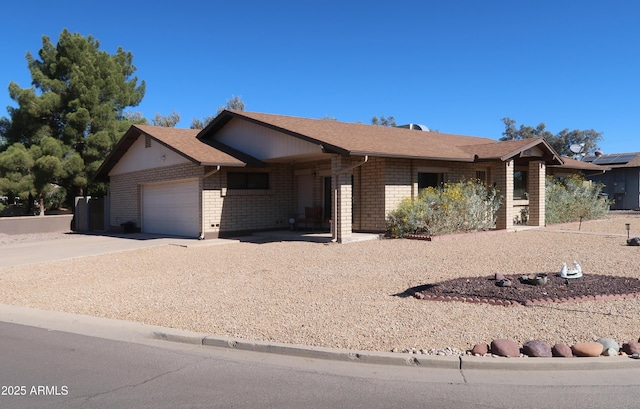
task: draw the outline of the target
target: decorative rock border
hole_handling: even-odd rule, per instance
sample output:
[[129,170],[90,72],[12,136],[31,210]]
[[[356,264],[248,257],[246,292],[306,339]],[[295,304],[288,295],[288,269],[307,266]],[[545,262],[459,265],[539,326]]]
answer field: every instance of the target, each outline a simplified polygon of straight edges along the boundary
[[555,298],[544,298],[527,300],[523,302],[512,300],[504,300],[489,298],[466,297],[460,296],[445,296],[425,294],[420,292],[414,292],[412,295],[416,298],[424,300],[449,302],[454,301],[458,302],[479,303],[486,303],[491,305],[504,306],[515,306],[517,305],[532,306],[554,303],[593,301],[619,300],[624,299],[640,298],[640,292],[621,294],[607,294],[587,295],[579,297]]
[[495,277],[462,277],[445,281],[421,285],[407,289],[404,293],[418,299],[432,301],[480,303],[503,306],[513,306],[517,305],[532,306],[554,303],[581,302],[586,301],[607,301],[640,298],[640,279],[634,277],[608,276],[597,274],[585,274],[584,278],[576,279],[574,284],[551,273],[544,273],[546,279],[548,275],[548,283],[537,286],[528,284],[518,283],[514,275],[510,275],[509,281],[514,282],[513,286],[501,286],[500,282],[506,278],[500,273],[496,273]]
[[552,346],[543,341],[533,340],[526,342],[522,346],[510,339],[494,339],[490,346],[487,344],[476,344],[471,350],[467,351],[467,355],[482,356],[517,357],[549,357],[560,358],[583,357],[618,356],[628,356],[636,359],[640,359],[640,338],[638,342],[630,341],[622,344],[622,348],[615,340],[608,338],[600,338],[594,341],[578,342],[571,346],[565,344],[559,343]]
[[489,230],[485,231],[467,232],[457,233],[453,233],[441,235],[435,235],[433,236],[425,234],[407,234],[401,238],[412,240],[434,241],[439,240],[443,240],[454,239],[464,237],[485,236],[489,235],[502,234],[509,233],[509,230]]

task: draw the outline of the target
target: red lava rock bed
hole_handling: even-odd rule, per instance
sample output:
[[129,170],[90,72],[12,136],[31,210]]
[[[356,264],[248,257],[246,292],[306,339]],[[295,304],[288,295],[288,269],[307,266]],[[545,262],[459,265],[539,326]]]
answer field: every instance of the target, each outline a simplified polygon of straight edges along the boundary
[[431,284],[422,285],[408,289],[405,293],[420,299],[442,301],[482,302],[497,305],[532,305],[556,302],[563,302],[597,300],[608,300],[640,297],[640,279],[596,274],[584,274],[582,278],[569,279],[561,278],[555,273],[547,273],[547,283],[542,285],[532,285],[519,282],[520,275],[510,275],[506,277],[512,280],[512,287],[500,287],[496,285],[495,277],[475,277],[459,278]]

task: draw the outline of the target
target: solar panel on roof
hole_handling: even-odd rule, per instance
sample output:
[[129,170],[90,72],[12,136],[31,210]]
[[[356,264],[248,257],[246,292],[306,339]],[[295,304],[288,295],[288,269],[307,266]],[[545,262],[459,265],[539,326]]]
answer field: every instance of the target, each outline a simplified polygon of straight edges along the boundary
[[634,153],[632,154],[615,154],[605,155],[598,157],[594,159],[589,158],[589,161],[595,164],[622,164],[627,163],[634,159],[639,153]]
[[638,154],[628,154],[626,155],[620,155],[618,158],[618,162],[616,163],[627,163],[634,159],[637,155]]

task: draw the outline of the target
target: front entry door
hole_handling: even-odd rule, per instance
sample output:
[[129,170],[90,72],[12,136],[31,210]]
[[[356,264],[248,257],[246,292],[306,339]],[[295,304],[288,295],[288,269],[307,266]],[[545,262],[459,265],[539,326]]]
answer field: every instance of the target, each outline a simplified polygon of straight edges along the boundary
[[297,209],[297,217],[304,217],[305,213],[305,207],[313,207],[313,175],[309,174],[310,175],[298,175],[297,178],[297,193],[298,198]]

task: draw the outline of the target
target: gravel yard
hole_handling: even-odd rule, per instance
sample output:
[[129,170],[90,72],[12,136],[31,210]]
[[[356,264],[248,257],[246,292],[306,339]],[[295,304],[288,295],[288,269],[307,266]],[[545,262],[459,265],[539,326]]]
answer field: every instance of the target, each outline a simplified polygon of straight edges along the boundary
[[[527,307],[417,300],[402,293],[408,288],[458,277],[490,276],[496,273],[519,275],[559,270],[563,261],[580,260],[584,273],[640,277],[640,247],[626,246],[625,222],[631,224],[631,236],[640,236],[640,213],[620,213],[603,220],[583,222],[578,233],[578,223],[550,226],[546,228],[488,235],[471,235],[429,242],[416,240],[376,240],[339,245],[302,242],[240,243],[188,248],[168,246],[35,265],[0,269],[0,303],[114,318],[226,336],[268,341],[365,350],[442,349],[448,347],[465,350],[478,343],[488,343],[497,338],[510,338],[521,344],[531,339],[572,344],[602,337],[614,338],[619,342],[636,341],[640,335],[640,299],[576,302]],[[0,252],[21,241],[15,236],[0,236]],[[31,241],[63,239],[60,233],[29,237]]]

